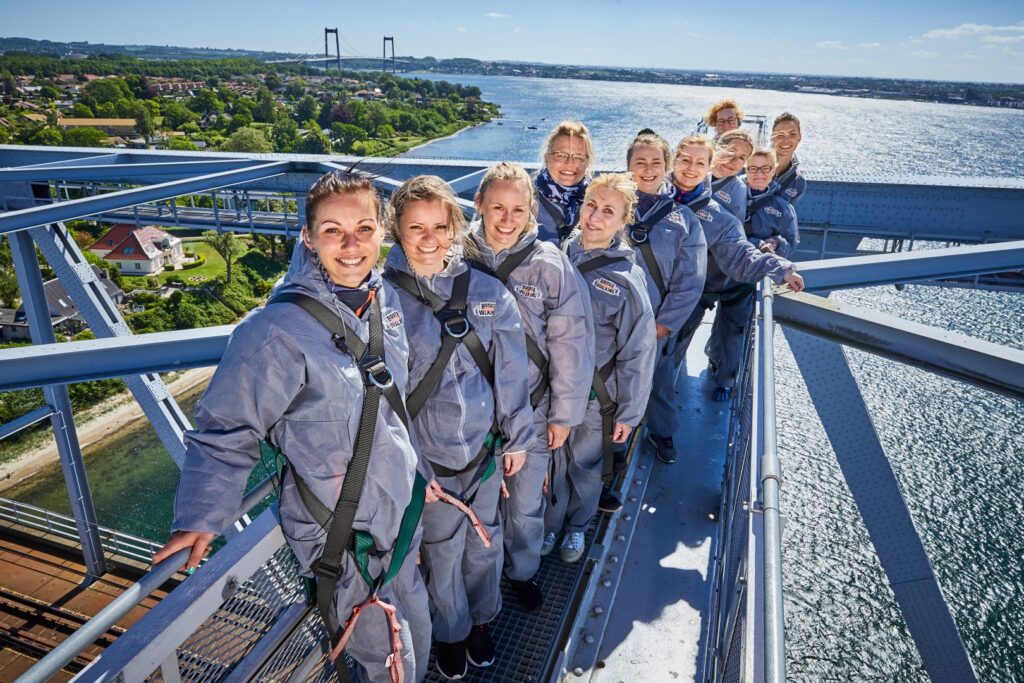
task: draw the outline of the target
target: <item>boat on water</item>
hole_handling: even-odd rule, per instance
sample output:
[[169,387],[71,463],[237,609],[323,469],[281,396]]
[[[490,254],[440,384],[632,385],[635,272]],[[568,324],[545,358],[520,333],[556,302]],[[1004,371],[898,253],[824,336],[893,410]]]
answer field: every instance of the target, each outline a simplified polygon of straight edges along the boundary
[[[494,667],[473,672],[468,680],[545,681],[778,681],[786,679],[779,492],[784,480],[776,449],[774,344],[781,326],[862,515],[927,673],[935,681],[969,681],[978,678],[895,481],[841,346],[862,349],[1019,399],[1024,396],[1024,353],[827,299],[827,292],[851,287],[922,282],[945,286],[1019,290],[1024,259],[1024,181],[902,178],[876,181],[812,176],[800,210],[802,242],[797,256],[810,293],[796,295],[762,285],[735,394],[730,404],[711,404],[703,378],[702,338],[693,343],[679,391],[683,453],[676,467],[658,467],[640,429],[631,443],[628,468],[615,481],[626,502],[621,512],[600,516],[588,533],[585,559],[574,566],[547,557],[539,580],[549,598],[540,613],[524,614],[510,597],[493,632],[500,653]],[[97,341],[33,346],[0,352],[0,391],[47,386],[47,407],[0,428],[0,436],[45,418],[72,436],[75,423],[61,386],[90,379],[123,376],[173,459],[180,464],[187,419],[159,379],[158,372],[217,364],[231,327],[132,336],[62,224],[78,218],[295,236],[302,223],[302,214],[262,210],[261,198],[302,195],[316,176],[355,160],[315,156],[143,151],[102,155],[84,149],[0,146],[0,233],[13,237],[25,281],[26,309],[41,335],[49,315],[29,259],[37,246],[98,337]],[[141,566],[153,544],[100,528],[90,510],[88,484],[76,439],[59,441],[74,513],[69,519],[3,500],[0,517],[10,523],[2,531],[29,546],[62,538],[77,545],[87,575],[99,580],[114,566],[133,567],[142,577],[38,663],[16,671],[25,680],[333,680],[335,673],[324,665],[324,632],[308,600],[272,508],[273,479],[262,480],[247,495],[243,518],[225,532],[226,542],[194,576],[177,575],[174,559],[148,571]],[[446,179],[467,206],[487,162],[475,160],[375,159],[362,164],[384,170],[377,182],[386,191],[414,174],[431,173]],[[114,624],[160,586],[175,587],[124,630]],[[211,209],[177,207],[174,196],[212,194]],[[105,649],[81,655],[101,635],[109,640]],[[31,549],[13,561],[27,564]],[[965,221],[975,211],[986,220]]]

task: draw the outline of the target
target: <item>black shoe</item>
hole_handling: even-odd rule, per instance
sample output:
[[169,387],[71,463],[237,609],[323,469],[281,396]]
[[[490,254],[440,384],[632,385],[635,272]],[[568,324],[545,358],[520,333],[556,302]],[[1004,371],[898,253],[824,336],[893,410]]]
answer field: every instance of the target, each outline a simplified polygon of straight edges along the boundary
[[467,656],[466,640],[452,643],[437,642],[435,650],[435,664],[440,674],[445,678],[451,680],[460,680],[467,674]]
[[508,579],[508,581],[525,611],[530,612],[540,608],[543,604],[543,594],[539,586],[535,580],[520,581]]
[[616,512],[622,509],[623,505],[623,501],[619,495],[609,487],[605,486],[602,489],[599,501],[599,510],[610,513]]
[[483,668],[491,666],[495,660],[495,650],[493,641],[487,624],[473,625],[467,640],[467,658],[470,664],[474,666]]
[[613,455],[613,471],[615,474],[625,471],[627,466],[626,451],[616,451]]
[[658,459],[667,464],[675,463],[677,457],[672,437],[662,437],[650,434],[648,438],[655,447],[655,454]]
[[731,387],[716,387],[712,394],[712,399],[714,402],[723,403],[729,401],[731,394]]

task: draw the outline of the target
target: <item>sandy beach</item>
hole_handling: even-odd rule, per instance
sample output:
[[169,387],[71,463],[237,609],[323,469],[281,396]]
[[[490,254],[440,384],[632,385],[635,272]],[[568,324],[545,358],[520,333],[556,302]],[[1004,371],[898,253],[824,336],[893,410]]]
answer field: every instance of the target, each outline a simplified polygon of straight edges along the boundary
[[[108,399],[87,410],[75,414],[79,444],[84,448],[104,438],[145,417],[140,407],[129,391]],[[28,478],[46,466],[60,460],[55,443],[51,436],[40,446],[21,455],[12,461],[0,465],[0,491]],[[168,384],[168,388],[175,397],[206,383],[214,372],[215,367],[206,367],[184,371]]]

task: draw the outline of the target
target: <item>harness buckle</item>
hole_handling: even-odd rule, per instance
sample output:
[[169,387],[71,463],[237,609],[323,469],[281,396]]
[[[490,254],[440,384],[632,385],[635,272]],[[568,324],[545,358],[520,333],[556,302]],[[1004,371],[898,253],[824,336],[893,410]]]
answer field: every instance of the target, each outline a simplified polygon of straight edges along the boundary
[[466,310],[458,310],[442,311],[443,315],[438,316],[441,322],[443,328],[448,335],[458,339],[465,337],[471,331],[472,327],[466,315]]
[[377,356],[365,355],[358,363],[360,369],[364,374],[364,383],[368,386],[373,385],[381,389],[385,389],[391,386],[394,381],[393,376],[390,370],[387,366],[382,356]]
[[342,572],[342,566],[340,562],[337,566],[326,564],[323,557],[321,557],[316,566],[314,571],[318,578],[324,578],[336,581],[340,579]]
[[616,412],[618,407],[616,402],[612,401],[607,404],[600,407],[599,412],[602,416],[614,416],[615,412]]
[[649,230],[638,227],[631,227],[629,233],[630,239],[637,245],[646,243],[649,239]]

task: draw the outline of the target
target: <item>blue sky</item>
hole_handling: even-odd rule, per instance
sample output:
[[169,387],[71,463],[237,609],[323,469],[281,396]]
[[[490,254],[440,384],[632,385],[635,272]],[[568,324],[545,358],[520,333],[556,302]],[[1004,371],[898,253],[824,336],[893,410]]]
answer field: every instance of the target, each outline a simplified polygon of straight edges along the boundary
[[853,75],[1024,83],[1024,3],[992,0],[913,2],[866,0],[839,3],[794,1],[781,3],[609,0],[490,3],[485,0],[352,2],[250,0],[244,3],[183,0],[153,4],[136,0],[109,0],[99,5],[62,1],[0,0],[0,35],[60,40],[257,49],[297,52],[321,52],[324,26],[338,27],[343,35],[342,54],[380,55],[382,35],[394,36],[398,54],[645,67]]

